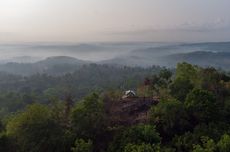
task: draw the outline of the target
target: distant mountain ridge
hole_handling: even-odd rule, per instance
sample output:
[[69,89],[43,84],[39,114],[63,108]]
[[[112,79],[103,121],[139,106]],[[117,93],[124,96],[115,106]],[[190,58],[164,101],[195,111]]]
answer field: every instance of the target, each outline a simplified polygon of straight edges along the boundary
[[44,60],[42,60],[38,62],[34,63],[37,64],[51,65],[66,64],[80,64],[78,65],[83,64],[90,63],[90,61],[86,61],[78,59],[73,57],[65,56],[56,56],[52,57],[49,57]]
[[189,63],[207,67],[208,66],[212,66],[217,68],[221,68],[225,69],[230,70],[230,52],[211,52],[197,51],[199,52],[183,53],[166,56],[162,58],[162,61],[165,62],[165,66],[174,67],[179,62],[187,62]]
[[106,64],[114,64],[130,66],[139,66],[146,67],[150,66],[155,65],[170,67],[175,67],[178,62],[183,62],[183,61],[202,66],[212,66],[229,70],[230,60],[230,42],[217,42],[215,43],[206,43],[176,44],[162,46],[156,47],[152,47],[143,49],[135,50],[124,56],[115,57],[115,58],[108,60],[101,61],[101,63]]
[[[97,64],[106,64],[110,65],[127,66],[149,67],[154,65],[170,67],[175,67],[178,62],[187,62],[198,65],[203,66],[213,66],[217,68],[222,68],[226,70],[230,70],[230,42],[217,42],[213,43],[172,43],[168,44],[152,45],[143,43],[141,46],[134,47],[135,44],[131,47],[136,48],[131,51],[125,51],[125,53],[118,53],[112,58],[107,59],[107,55],[114,52],[108,51],[106,56],[104,51],[114,45],[116,46],[117,49],[124,45],[118,44],[105,44],[105,46],[97,45],[89,45],[85,44],[77,45],[78,48],[82,48],[82,52],[84,52],[84,48],[89,52],[88,56],[101,56],[101,61],[87,61],[78,59],[74,57],[66,56],[52,56],[45,59],[40,59],[28,56],[25,56],[14,58],[11,60],[0,62],[0,72],[2,71],[14,74],[29,75],[39,73],[46,73],[54,75],[59,75],[74,71],[84,64],[96,63]],[[67,47],[71,47],[68,49],[74,51],[75,45],[38,45],[39,49],[44,48],[49,48],[52,53],[53,49],[57,48],[61,50]],[[36,48],[36,46],[32,45],[30,46]],[[129,49],[131,44],[128,44]],[[125,44],[124,47],[128,47]]]
[[89,64],[90,62],[77,59],[72,57],[64,56],[56,56],[54,57],[50,57],[40,61],[33,63],[20,63],[12,62],[0,65],[0,71],[6,72],[11,74],[26,75],[32,75],[38,73],[45,73],[53,75],[61,75],[69,72],[73,72],[81,66],[85,64]]
[[201,48],[203,50],[217,52],[230,52],[230,42],[207,42],[205,43],[195,43],[187,44],[183,44],[180,46],[192,47]]

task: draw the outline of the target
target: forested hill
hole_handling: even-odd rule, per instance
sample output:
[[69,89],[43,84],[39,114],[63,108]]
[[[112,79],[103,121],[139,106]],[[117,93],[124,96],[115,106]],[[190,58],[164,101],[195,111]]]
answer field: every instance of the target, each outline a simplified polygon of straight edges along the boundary
[[43,74],[41,73],[45,73],[49,75],[62,75],[68,73],[73,72],[83,65],[85,64],[89,64],[90,62],[77,59],[72,57],[64,56],[57,56],[53,57],[50,57],[40,61],[38,61],[34,63],[21,63],[11,62],[3,64],[0,64],[0,71],[10,73],[8,74],[13,74],[26,76],[33,75],[38,73]]
[[[0,93],[1,112],[0,135],[0,151],[3,152],[229,152],[230,146],[230,78],[228,73],[223,71],[219,71],[212,67],[204,68],[185,63],[178,64],[174,75],[171,70],[154,67],[146,69],[140,68],[117,67],[94,65],[85,66],[72,74],[56,77],[44,75],[36,75],[28,77],[1,74]],[[123,93],[127,88],[136,90],[136,96],[120,100]],[[154,104],[148,104],[146,108],[145,101],[151,101],[157,97],[159,100]],[[87,94],[84,98],[78,99],[73,96],[81,97]],[[131,123],[124,122],[132,119]],[[94,89],[102,90],[94,92]]]
[[115,64],[133,66],[140,66],[147,67],[152,65],[156,65],[176,68],[177,63],[182,62],[186,62],[204,67],[211,66],[217,68],[222,68],[228,70],[230,70],[229,66],[230,62],[230,42],[218,42],[216,43],[209,43],[175,44],[171,44],[153,47],[145,48],[134,50],[127,54],[122,56],[118,56],[112,59],[106,60],[100,62],[107,64]]
[[[63,44],[55,45],[40,44],[34,45],[29,44],[20,46],[16,45],[0,46],[0,51],[2,54],[2,58],[0,58],[0,71],[9,72],[7,73],[29,76],[38,73],[46,73],[50,75],[62,75],[71,72],[73,72],[83,65],[92,63],[125,66],[150,67],[154,65],[170,67],[171,68],[175,68],[177,63],[181,62],[185,62],[205,67],[211,66],[217,68],[221,68],[226,70],[230,70],[229,66],[230,62],[230,42],[213,42],[211,43],[131,43],[125,44],[121,43],[109,44],[105,43],[94,45],[90,44],[80,45]],[[4,52],[8,51],[14,52],[15,55],[8,59],[4,59]],[[28,56],[21,56],[25,50],[26,50]]]
[[101,91],[117,89],[123,90],[130,89],[134,89],[143,81],[146,76],[148,76],[159,73],[162,68],[158,67],[142,68],[121,67],[117,67],[105,65],[89,64],[90,65],[79,66],[74,72],[57,76],[52,76],[48,74],[36,74],[29,76],[24,76],[8,74],[4,72],[0,73],[0,113],[4,114],[8,112],[13,112],[17,110],[22,108],[28,104],[35,102],[43,103],[47,103],[51,102],[53,98],[63,98],[67,93],[72,95],[74,98],[74,100],[79,99],[83,97],[89,93],[93,91],[101,92]]
[[221,68],[226,70],[230,70],[230,52],[214,52],[196,51],[198,52],[185,53],[181,53],[165,56],[161,58],[162,65],[169,67],[175,67],[178,62],[182,62],[184,61],[201,66],[206,67],[213,66],[211,67]]

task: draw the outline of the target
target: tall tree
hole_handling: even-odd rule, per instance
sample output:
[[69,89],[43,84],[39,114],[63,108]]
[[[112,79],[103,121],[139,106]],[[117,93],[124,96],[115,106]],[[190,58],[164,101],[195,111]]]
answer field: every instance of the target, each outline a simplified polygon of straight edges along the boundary
[[49,109],[45,106],[37,104],[33,104],[35,105],[28,106],[25,111],[19,113],[12,117],[8,123],[6,128],[7,134],[10,138],[15,139],[16,143],[19,148],[20,151],[24,152],[28,151],[33,152],[42,152],[40,151],[47,152],[54,151],[61,152],[66,151],[69,147],[65,145],[69,141],[66,141],[65,135],[61,127],[57,124],[55,122],[52,118]]

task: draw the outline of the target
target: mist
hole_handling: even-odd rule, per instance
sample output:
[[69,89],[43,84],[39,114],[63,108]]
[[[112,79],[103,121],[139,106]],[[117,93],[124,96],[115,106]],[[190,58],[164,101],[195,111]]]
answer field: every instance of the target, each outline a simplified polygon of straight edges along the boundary
[[[178,62],[186,62],[206,67],[211,66],[218,68],[229,69],[230,59],[230,42],[189,43],[170,43],[138,42],[119,42],[109,43],[106,42],[102,43],[32,43],[4,44],[0,44],[0,51],[1,55],[0,60],[0,71],[6,71],[10,73],[14,73],[14,71],[20,69],[16,74],[24,74],[26,69],[31,69],[27,74],[39,72],[37,73],[43,72],[50,68],[52,69],[56,66],[66,66],[66,69],[70,68],[72,72],[77,69],[73,66],[79,67],[79,66],[91,63],[100,64],[136,67],[140,67],[163,66],[171,68],[175,68]],[[57,68],[62,72],[63,68]],[[16,63],[14,64],[8,64],[10,63]]]
[[83,60],[92,61],[98,62],[96,61],[98,61],[111,59],[120,56],[124,56],[130,53],[131,51],[139,49],[143,49],[151,47],[157,47],[163,45],[167,45],[163,43],[144,43],[138,42],[140,43],[90,43],[86,44],[64,43],[29,43],[7,44],[1,44],[0,47],[0,54],[1,52],[0,61],[2,62],[6,61],[10,62],[35,62],[39,60],[42,60],[48,57],[59,56],[68,56]]

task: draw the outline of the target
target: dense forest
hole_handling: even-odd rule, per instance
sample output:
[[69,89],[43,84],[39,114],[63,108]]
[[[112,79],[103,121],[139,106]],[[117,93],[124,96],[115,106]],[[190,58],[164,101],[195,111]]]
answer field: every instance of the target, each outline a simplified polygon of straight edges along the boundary
[[[77,101],[91,92],[101,93],[106,90],[113,90],[117,89],[122,91],[128,89],[135,89],[143,80],[146,76],[150,76],[158,73],[162,69],[159,67],[142,68],[134,67],[136,68],[126,67],[118,67],[106,65],[88,64],[90,65],[84,65],[79,67],[73,72],[60,75],[55,75],[48,73],[36,74],[29,76],[16,75],[10,74],[3,72],[0,73],[0,116],[4,115],[10,112],[15,112],[20,109],[24,108],[27,105],[35,102],[37,103],[48,104],[57,100],[62,100],[66,98],[66,96],[72,96],[73,100]],[[58,70],[60,71],[59,67],[53,67],[52,69]],[[70,65],[63,65],[66,70]]]
[[[203,68],[183,62],[178,64],[175,70],[157,67],[146,68],[114,67],[114,66],[90,64],[79,68],[74,72],[62,75],[56,76],[44,74],[37,74],[29,76],[23,76],[4,73],[0,73],[0,105],[1,109],[0,138],[0,151],[7,152],[100,152],[230,152],[230,76],[228,72],[223,71],[210,67]],[[151,107],[148,112],[148,121],[144,123],[140,123],[133,125],[113,125],[106,111],[106,106],[108,101],[113,101],[113,105],[122,97],[122,92],[128,89],[136,90],[137,96],[149,98],[158,97],[159,103]]]

